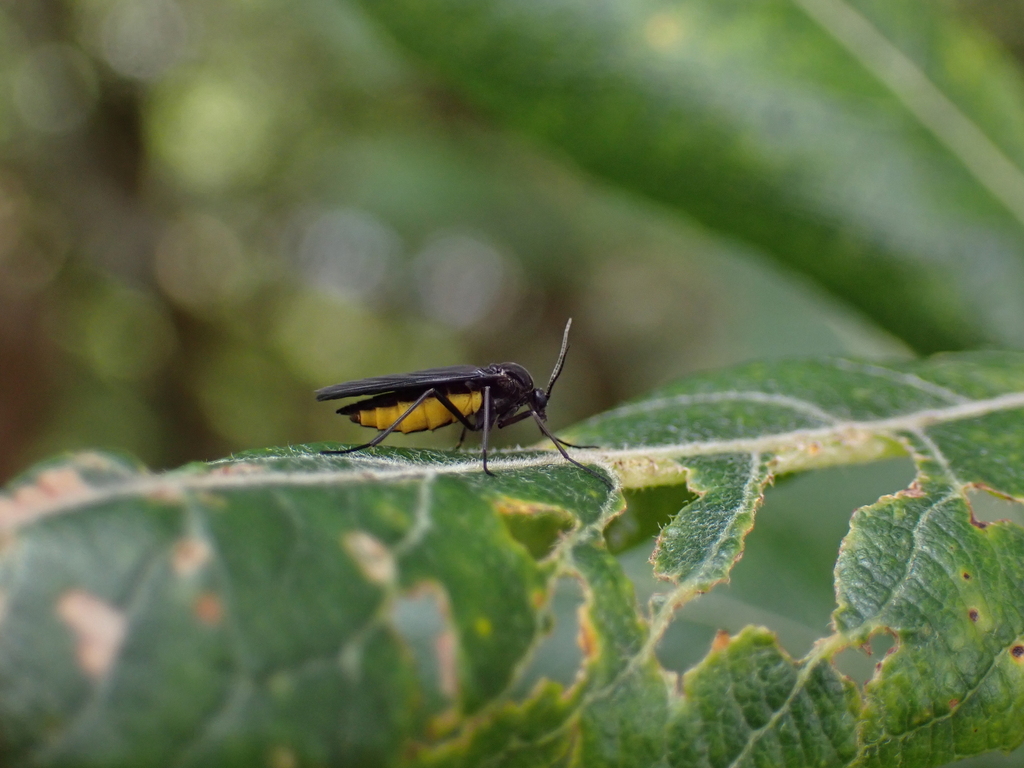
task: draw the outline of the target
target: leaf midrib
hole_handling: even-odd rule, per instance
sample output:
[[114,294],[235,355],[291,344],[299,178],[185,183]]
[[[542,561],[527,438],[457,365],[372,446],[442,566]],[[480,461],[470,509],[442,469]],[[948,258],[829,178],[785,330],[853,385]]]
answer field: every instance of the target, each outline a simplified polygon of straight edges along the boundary
[[[236,468],[251,466],[255,471],[247,472],[208,474],[173,472],[161,475],[146,475],[121,484],[73,492],[34,507],[31,515],[0,522],[0,531],[16,529],[44,517],[132,496],[143,496],[159,500],[172,500],[178,495],[192,491],[207,491],[289,486],[325,486],[365,482],[395,482],[420,480],[429,475],[455,475],[480,473],[480,458],[443,464],[416,464],[379,456],[365,457],[354,454],[349,460],[365,465],[342,470],[258,471],[259,465],[281,460],[281,456],[252,457],[226,464]],[[840,441],[851,450],[877,436],[919,431],[931,425],[983,416],[998,411],[1024,408],[1024,392],[1014,392],[995,397],[938,408],[931,408],[882,419],[838,421],[825,427],[799,429],[756,437],[662,445],[574,451],[576,459],[612,469],[616,463],[649,458],[680,458],[727,453],[753,453],[776,454],[785,449],[802,446]],[[559,465],[563,460],[552,450],[549,455],[514,456],[519,449],[509,449],[492,456],[488,463],[492,470],[518,470]],[[300,458],[293,452],[288,458]]]
[[[871,436],[918,431],[937,424],[980,417],[994,412],[1024,408],[1024,392],[1014,392],[982,400],[974,400],[946,407],[925,409],[897,416],[868,420],[841,420],[824,427],[808,427],[757,437],[702,441],[630,448],[596,450],[580,450],[576,452],[577,458],[594,459],[627,459],[657,456],[670,457],[685,457],[726,453],[776,453],[801,441],[829,442],[830,438],[847,440],[858,435]],[[592,424],[597,425],[607,417],[618,415],[613,411],[593,419]]]

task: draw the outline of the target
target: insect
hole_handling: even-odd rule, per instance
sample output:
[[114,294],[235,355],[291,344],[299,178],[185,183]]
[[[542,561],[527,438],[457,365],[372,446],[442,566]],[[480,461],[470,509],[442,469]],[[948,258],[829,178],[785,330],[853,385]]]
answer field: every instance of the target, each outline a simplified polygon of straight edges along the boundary
[[557,437],[546,426],[546,409],[553,387],[561,373],[568,347],[571,318],[565,328],[560,352],[546,389],[536,388],[529,372],[521,365],[514,363],[499,363],[486,366],[458,365],[389,376],[367,378],[322,388],[316,391],[317,401],[323,401],[368,395],[368,398],[342,406],[336,413],[349,416],[354,423],[381,430],[370,442],[347,449],[322,451],[326,454],[345,454],[376,446],[394,431],[408,433],[436,429],[458,422],[463,428],[457,447],[461,446],[467,431],[482,431],[482,459],[484,472],[493,475],[487,467],[489,432],[532,417],[544,435],[550,439],[564,458],[608,485],[608,479],[569,456],[564,446],[582,448],[594,446],[576,446]]

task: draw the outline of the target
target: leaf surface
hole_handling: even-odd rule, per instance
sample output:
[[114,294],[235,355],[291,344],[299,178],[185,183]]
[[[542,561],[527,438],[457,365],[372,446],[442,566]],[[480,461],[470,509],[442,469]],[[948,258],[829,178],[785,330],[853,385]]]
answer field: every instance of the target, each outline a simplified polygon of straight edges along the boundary
[[[1024,354],[984,352],[889,364],[828,360],[758,364],[688,379],[568,429],[566,438],[602,447],[573,453],[627,488],[686,483],[692,496],[659,533],[652,564],[669,588],[645,607],[603,537],[607,526],[623,509],[623,496],[549,451],[500,452],[486,477],[473,454],[382,448],[342,457],[320,455],[318,446],[258,451],[156,475],[118,456],[82,454],[39,465],[11,484],[1,499],[0,723],[4,761],[10,765],[173,764],[179,765],[328,764],[448,766],[622,765],[705,766],[937,766],[959,757],[1018,746],[1024,738],[1024,532],[1013,523],[979,523],[966,494],[976,488],[1024,499]],[[792,659],[764,627],[718,637],[706,659],[678,679],[659,665],[655,650],[679,606],[727,578],[751,531],[766,487],[780,474],[869,460],[909,452],[918,468],[914,484],[855,512],[836,565],[834,630],[801,659]],[[522,701],[510,694],[548,630],[554,585],[567,577],[581,584],[580,668],[572,686],[542,682]],[[862,690],[834,669],[835,655],[884,632],[897,640]]]

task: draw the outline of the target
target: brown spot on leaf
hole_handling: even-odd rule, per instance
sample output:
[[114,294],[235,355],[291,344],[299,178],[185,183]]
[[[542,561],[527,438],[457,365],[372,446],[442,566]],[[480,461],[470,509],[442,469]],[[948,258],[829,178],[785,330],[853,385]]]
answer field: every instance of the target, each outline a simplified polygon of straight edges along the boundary
[[969,617],[972,622],[977,622],[979,618],[979,613],[977,609],[971,608],[968,612]]
[[40,487],[33,485],[28,485],[17,489],[14,494],[13,500],[15,505],[25,510],[30,510],[44,505],[48,499],[47,493]]
[[562,518],[571,526],[574,521],[572,515],[561,507],[509,497],[501,497],[493,502],[494,509],[503,515],[530,515],[547,514]]
[[1011,654],[1014,658],[1019,660],[1024,659],[1024,645],[1017,644],[1012,647],[1010,651]]
[[14,500],[7,496],[0,496],[0,522],[5,522],[16,517],[18,513],[18,506]]
[[962,576],[964,580],[969,580],[972,578],[969,572],[964,571],[966,572],[963,572]]
[[0,496],[0,528],[10,528],[27,523],[52,511],[58,499],[86,494],[91,490],[77,471],[69,467],[63,467],[42,471],[36,477],[34,482],[17,488],[12,495]]
[[912,498],[921,498],[927,495],[916,480],[910,484],[910,486],[896,495],[900,496]]
[[714,652],[724,650],[728,645],[730,640],[730,636],[728,632],[724,630],[718,630],[716,633],[711,646],[711,652]]
[[79,589],[73,589],[66,592],[59,598],[56,608],[57,614],[71,629],[75,636],[77,662],[84,673],[95,680],[102,677],[110,668],[123,642],[127,628],[127,620],[122,612],[89,592]]
[[954,698],[949,700],[949,706],[950,710],[955,709],[959,704],[960,703],[958,699]]
[[221,600],[215,593],[209,592],[204,592],[198,596],[193,607],[194,614],[199,621],[208,626],[217,626],[221,621],[223,617],[223,605]]
[[187,498],[181,488],[170,483],[162,483],[147,491],[146,496],[149,500],[161,503],[174,504],[180,504]]
[[36,479],[36,485],[50,498],[82,492],[86,492],[90,489],[77,471],[70,468],[59,468],[41,472]]
[[210,470],[210,475],[242,475],[260,473],[266,472],[266,468],[256,463],[250,462],[238,462],[216,467]]
[[458,681],[456,657],[457,641],[454,631],[449,628],[439,633],[435,641],[435,651],[438,667],[439,688],[444,695],[450,698],[455,698],[458,693]]
[[188,577],[194,575],[210,560],[212,552],[210,546],[204,539],[197,537],[185,537],[177,541],[173,547],[171,562],[175,574],[180,577]]
[[586,659],[594,658],[598,655],[600,645],[597,633],[590,619],[586,604],[579,606],[578,613],[578,617],[579,629],[577,637],[577,643]]
[[345,533],[342,537],[342,546],[351,556],[367,579],[374,583],[385,585],[393,583],[397,578],[397,566],[393,554],[381,541],[371,535],[361,531]]

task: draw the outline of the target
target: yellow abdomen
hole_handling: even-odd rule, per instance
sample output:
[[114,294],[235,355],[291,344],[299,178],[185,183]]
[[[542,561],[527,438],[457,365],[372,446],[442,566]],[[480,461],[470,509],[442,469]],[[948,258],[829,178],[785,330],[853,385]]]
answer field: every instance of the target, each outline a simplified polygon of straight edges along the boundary
[[[421,404],[400,423],[395,430],[405,433],[436,429],[456,421],[455,416],[435,398],[429,398]],[[365,410],[353,415],[353,420],[364,426],[373,427],[379,430],[384,430],[397,420],[414,402],[400,402],[393,406]],[[447,395],[450,401],[463,415],[470,416],[478,411],[482,404],[482,392],[476,391],[471,393]]]

